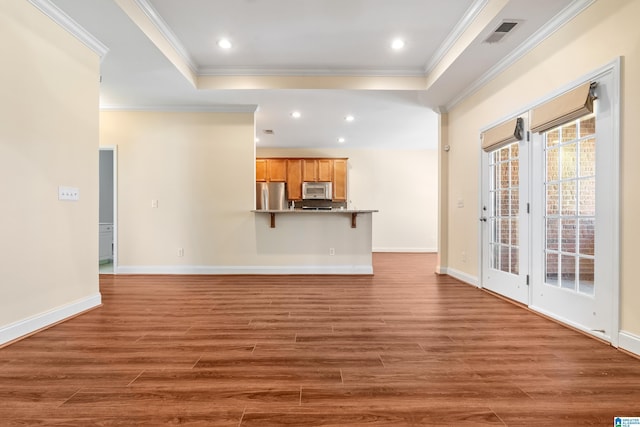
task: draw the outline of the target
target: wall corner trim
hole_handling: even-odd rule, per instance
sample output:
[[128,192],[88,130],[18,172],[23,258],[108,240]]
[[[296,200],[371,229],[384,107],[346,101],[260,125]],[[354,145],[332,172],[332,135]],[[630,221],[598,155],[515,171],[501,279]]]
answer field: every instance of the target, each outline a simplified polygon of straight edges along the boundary
[[105,57],[109,50],[106,46],[81,26],[74,20],[49,0],[28,0],[30,3],[60,26],[66,30],[98,55],[102,59]]
[[30,334],[64,320],[101,305],[101,294],[98,293],[87,297],[19,321],[0,327],[0,346]]
[[640,356],[640,336],[624,331],[619,331],[619,338],[618,347],[634,354]]
[[489,0],[475,0],[441,45],[439,47],[426,65],[424,71],[427,74],[431,73],[436,66],[453,46],[465,31],[473,22],[487,4]]
[[435,268],[435,273],[439,275],[448,275],[448,268],[440,265],[437,265]]
[[583,11],[593,4],[597,0],[575,0],[560,12],[538,31],[534,34],[501,60],[469,86],[461,91],[455,98],[449,101],[445,108],[450,111],[467,98],[471,96],[537,46],[567,23],[573,19]]
[[140,8],[167,41],[189,67],[194,74],[199,74],[199,68],[182,43],[154,7],[146,0],[135,0],[136,5]]
[[374,247],[371,252],[390,253],[437,253],[437,248],[421,247]]
[[210,275],[283,275],[300,274],[304,275],[319,274],[356,275],[369,275],[373,274],[373,267],[370,265],[309,265],[287,266],[207,266],[185,265],[170,265],[166,266],[118,266],[116,274],[161,274]]
[[450,268],[443,269],[450,276],[461,281],[479,288],[479,281],[477,277],[468,274],[458,270]]
[[206,113],[257,113],[259,106],[256,104],[249,104],[245,105],[100,105],[100,111],[129,112],[166,112],[181,113],[186,112],[197,113],[201,112]]

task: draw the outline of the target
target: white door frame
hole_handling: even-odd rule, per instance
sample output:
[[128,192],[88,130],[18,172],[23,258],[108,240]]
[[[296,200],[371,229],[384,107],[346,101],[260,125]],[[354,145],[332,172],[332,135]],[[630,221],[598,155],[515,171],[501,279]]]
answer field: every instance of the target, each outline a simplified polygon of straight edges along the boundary
[[[610,206],[612,222],[611,227],[613,235],[609,250],[614,263],[610,276],[612,282],[611,333],[609,339],[612,346],[618,347],[620,330],[620,188],[620,104],[621,94],[620,85],[621,67],[622,63],[621,58],[618,57],[609,63],[573,81],[520,109],[519,113],[524,114],[533,108],[587,81],[594,80],[611,72],[612,81],[611,96],[610,100],[612,116],[612,150],[610,163],[612,174],[612,187],[616,189],[611,193],[612,201]],[[483,288],[483,257],[484,253],[483,228],[479,222],[478,229],[478,262],[479,268],[478,287]],[[478,194],[482,194],[483,189],[482,156],[482,150],[479,149],[478,160],[480,178],[478,182]],[[484,131],[516,115],[512,114],[480,130]],[[482,197],[478,198],[478,218],[482,217]],[[531,301],[532,286],[529,286],[529,301]],[[531,251],[529,251],[529,265],[531,265]],[[589,334],[599,336],[593,332],[584,330]],[[529,228],[530,232],[533,221],[529,221]],[[528,183],[530,192],[532,186]],[[480,139],[477,147],[481,146]],[[535,311],[536,307],[529,307]]]
[[117,146],[113,145],[108,146],[100,146],[98,151],[112,151],[113,153],[113,227],[113,274],[117,274],[118,258],[118,208],[117,204],[118,198],[118,187],[117,150]]

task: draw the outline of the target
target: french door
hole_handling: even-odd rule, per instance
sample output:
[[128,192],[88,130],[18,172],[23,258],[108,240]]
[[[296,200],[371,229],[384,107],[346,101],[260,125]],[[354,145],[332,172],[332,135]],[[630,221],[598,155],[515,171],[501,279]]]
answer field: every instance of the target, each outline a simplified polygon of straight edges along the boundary
[[613,333],[614,297],[617,285],[617,196],[618,190],[616,176],[619,172],[615,166],[613,96],[613,72],[597,77],[595,112],[539,134],[534,134],[532,140],[532,169],[536,178],[532,180],[532,233],[537,237],[532,240],[531,304],[532,308],[580,329],[610,341]]
[[527,183],[528,157],[526,142],[518,141],[483,154],[483,169],[484,175],[483,184],[482,210],[480,218],[484,245],[482,253],[482,285],[486,288],[522,303],[528,304],[528,288],[527,283],[529,230],[527,209],[528,193]]
[[482,193],[480,219],[481,245],[481,286],[524,304],[537,311],[616,344],[619,281],[618,188],[619,184],[617,131],[619,90],[618,67],[614,65],[591,79],[597,83],[593,112],[541,133],[530,133],[530,142],[517,141],[482,155]]

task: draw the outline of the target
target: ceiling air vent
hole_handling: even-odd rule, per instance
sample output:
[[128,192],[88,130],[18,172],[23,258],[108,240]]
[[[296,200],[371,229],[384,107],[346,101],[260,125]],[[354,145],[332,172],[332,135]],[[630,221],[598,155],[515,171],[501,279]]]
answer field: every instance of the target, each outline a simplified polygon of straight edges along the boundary
[[264,128],[263,133],[269,135],[274,135],[274,131],[271,129],[265,129]]
[[521,22],[510,20],[512,21],[504,21],[491,33],[487,39],[485,39],[485,43],[491,44],[500,42],[503,38],[517,26]]

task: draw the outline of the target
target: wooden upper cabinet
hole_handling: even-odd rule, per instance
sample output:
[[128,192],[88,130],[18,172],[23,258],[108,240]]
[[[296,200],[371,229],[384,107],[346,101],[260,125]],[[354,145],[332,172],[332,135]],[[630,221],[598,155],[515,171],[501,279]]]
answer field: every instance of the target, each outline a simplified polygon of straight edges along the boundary
[[302,200],[302,182],[333,182],[333,200],[342,202],[347,200],[347,158],[256,158],[256,181],[269,182],[286,182],[288,200]]
[[331,182],[333,178],[333,159],[303,159],[303,181],[308,182]]
[[256,181],[261,182],[286,182],[287,178],[287,159],[270,159],[260,158],[256,160]]
[[300,159],[287,159],[287,191],[289,200],[302,200],[302,165],[303,161]]
[[303,182],[316,182],[318,179],[318,166],[317,159],[302,159],[303,167]]
[[333,201],[347,201],[347,159],[334,159],[333,162]]
[[333,170],[334,160],[330,159],[318,159],[317,161],[318,165],[317,170],[318,170],[317,181],[326,182],[331,182],[333,179]]
[[287,159],[268,159],[268,180],[272,182],[286,182],[287,178]]
[[256,159],[256,181],[261,182],[263,182],[267,181],[267,160],[265,159]]

